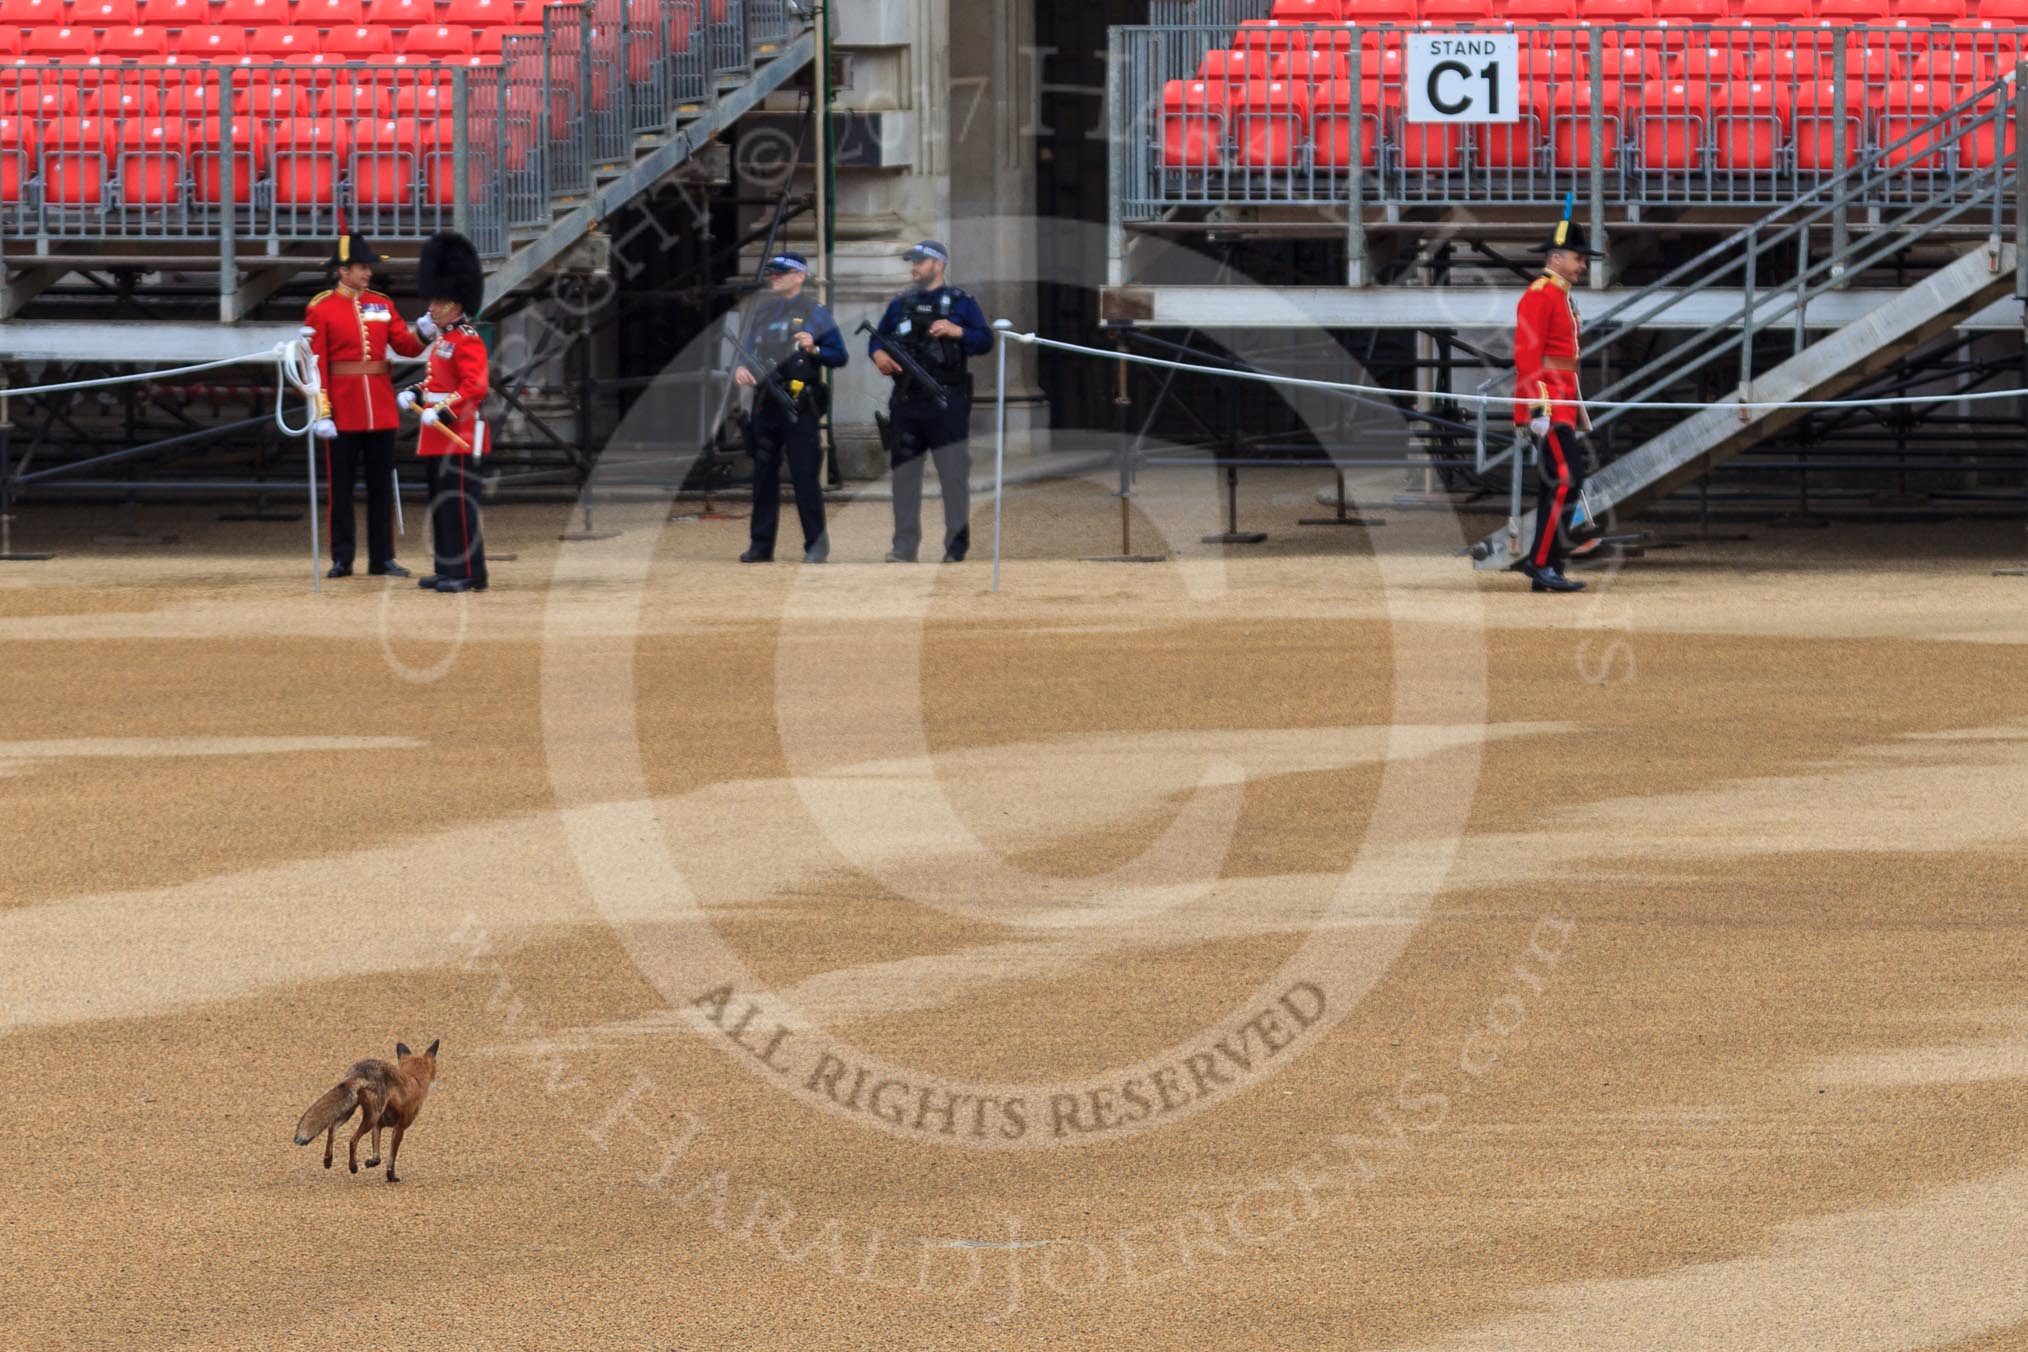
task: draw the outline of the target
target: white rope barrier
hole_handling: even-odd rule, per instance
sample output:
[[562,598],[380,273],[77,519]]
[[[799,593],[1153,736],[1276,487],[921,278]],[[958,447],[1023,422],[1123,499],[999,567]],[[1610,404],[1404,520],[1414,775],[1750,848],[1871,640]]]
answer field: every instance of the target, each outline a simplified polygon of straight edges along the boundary
[[[1009,329],[1000,330],[1005,338],[1035,346],[1177,371],[1335,393],[1446,400],[1473,405],[1504,406],[1519,402],[1514,395],[1486,395],[1400,388],[1310,379],[1258,371],[1245,371],[1082,346]],[[1832,409],[1882,407],[1950,402],[2028,398],[2028,389],[2014,389],[1843,400],[1742,401],[1729,398],[1697,402],[1581,400],[1586,409],[1639,409],[1692,412],[1713,409]]]
[[250,353],[184,367],[30,387],[11,387],[4,392],[8,399],[68,392],[129,383],[151,381],[227,367],[275,359],[276,351]]

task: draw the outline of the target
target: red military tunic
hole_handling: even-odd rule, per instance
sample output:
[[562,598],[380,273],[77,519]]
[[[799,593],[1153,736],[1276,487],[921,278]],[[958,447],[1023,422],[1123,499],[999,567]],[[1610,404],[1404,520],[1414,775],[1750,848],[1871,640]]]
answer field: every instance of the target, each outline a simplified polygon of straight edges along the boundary
[[1582,426],[1579,414],[1579,321],[1569,295],[1569,283],[1550,272],[1534,280],[1517,306],[1514,361],[1516,378],[1513,420],[1524,425],[1537,416],[1547,416],[1551,422]]
[[[421,456],[470,455],[480,448],[474,438],[479,412],[489,389],[489,357],[483,339],[471,324],[462,321],[440,333],[430,347],[426,377],[416,388],[420,405],[439,408],[439,423],[422,426],[416,452]],[[446,427],[457,439],[445,434]]]
[[373,290],[353,291],[342,285],[318,294],[307,306],[303,326],[316,358],[320,390],[317,413],[333,421],[341,433],[393,430],[400,420],[389,375],[388,349],[408,358],[422,354],[423,343],[410,329],[387,296]]

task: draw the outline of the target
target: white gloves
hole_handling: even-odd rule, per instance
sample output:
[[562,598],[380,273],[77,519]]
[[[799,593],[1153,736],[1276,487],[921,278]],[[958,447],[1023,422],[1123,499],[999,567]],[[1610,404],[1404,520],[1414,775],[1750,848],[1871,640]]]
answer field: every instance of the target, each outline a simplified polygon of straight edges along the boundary
[[397,393],[396,400],[398,408],[405,412],[413,408],[418,400],[414,390],[405,388]]
[[1547,436],[1551,427],[1551,421],[1545,416],[1538,415],[1532,419],[1528,425],[1531,432],[1538,436]]
[[437,324],[429,314],[425,313],[416,321],[416,330],[423,339],[432,340],[438,335],[439,331]]
[[435,425],[439,420],[439,407],[432,406],[424,409],[420,416],[421,423],[426,426]]
[[319,418],[313,425],[312,431],[317,437],[328,440],[333,439],[339,434],[334,421],[328,418]]

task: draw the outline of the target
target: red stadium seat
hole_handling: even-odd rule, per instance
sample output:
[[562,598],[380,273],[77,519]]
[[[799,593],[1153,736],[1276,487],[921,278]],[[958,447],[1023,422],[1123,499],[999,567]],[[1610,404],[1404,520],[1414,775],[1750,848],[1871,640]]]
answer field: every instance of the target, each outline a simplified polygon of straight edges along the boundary
[[1252,82],[1239,88],[1234,123],[1236,158],[1240,164],[1257,168],[1289,168],[1296,163],[1307,134],[1310,110],[1310,90],[1286,81]]
[[340,61],[376,61],[385,59],[393,53],[393,33],[387,28],[367,26],[355,26],[347,28],[336,28],[327,32],[324,39],[323,53],[327,58]]
[[1493,0],[1425,0],[1420,9],[1423,21],[1438,29],[1471,26],[1496,26],[1501,22],[1497,14],[1488,14],[1493,5]]
[[474,42],[474,54],[498,59],[502,55],[506,39],[513,38],[541,37],[543,30],[539,27],[518,25],[514,26],[497,26],[476,30]]
[[152,79],[123,80],[114,78],[105,81],[98,89],[95,111],[102,117],[123,123],[132,119],[159,117],[163,102],[162,88]]
[[181,204],[186,176],[188,130],[183,120],[137,117],[122,124],[116,169],[122,205],[130,208]]
[[2008,114],[2011,98],[2007,97],[1998,100],[1990,99],[1981,102],[1976,111],[1980,115],[1997,109],[1998,119],[1969,128],[1958,141],[1958,165],[1963,170],[1979,170],[1997,167],[2013,157],[2016,150],[2016,133],[2012,118]]
[[1727,0],[1658,0],[1654,8],[1657,20],[1673,25],[1688,24],[1722,24],[1728,22],[1729,14]]
[[65,25],[68,13],[65,0],[0,0],[0,24],[21,29],[40,28]]
[[1836,25],[1883,25],[1891,21],[1889,0],[1816,0],[1815,13],[1819,20],[1829,20]]
[[258,60],[279,61],[292,55],[315,54],[321,50],[322,35],[316,28],[277,26],[259,29],[250,35],[248,53]]
[[1643,87],[1639,112],[1634,117],[1636,138],[1639,148],[1642,168],[1648,173],[1673,173],[1703,169],[1707,124],[1708,86],[1700,80],[1656,82]]
[[1519,25],[1556,24],[1568,24],[1576,21],[1576,0],[1514,0],[1499,7],[1499,17]]
[[1349,57],[1348,53],[1325,50],[1302,50],[1277,59],[1271,78],[1284,79],[1297,83],[1318,84],[1349,78]]
[[1164,85],[1162,132],[1162,164],[1169,169],[1192,170],[1222,167],[1227,128],[1229,86],[1221,82],[1173,80]]
[[247,37],[243,28],[215,25],[185,27],[171,39],[171,52],[187,61],[192,58],[215,62],[235,63],[246,57]]
[[1371,27],[1387,25],[1404,28],[1419,27],[1420,15],[1416,0],[1355,0],[1345,6],[1345,22],[1360,27]]
[[[480,29],[520,24],[518,5],[511,0],[451,0],[439,17],[442,22]],[[653,28],[655,19],[660,17],[660,4],[634,7],[648,12],[635,15],[634,22],[642,28]]]
[[80,61],[92,55],[96,48],[96,35],[90,27],[48,26],[29,30],[25,35],[21,50],[26,57],[54,61]]
[[435,122],[420,123],[414,119],[388,119],[377,121],[363,121],[353,124],[349,173],[353,201],[361,207],[391,207],[411,204],[415,199],[421,176],[422,155],[436,145]]
[[1378,81],[1363,81],[1356,103],[1349,80],[1338,80],[1316,89],[1312,113],[1313,163],[1319,168],[1348,169],[1352,161],[1352,123],[1356,116],[1360,123],[1360,167],[1370,170],[1378,165],[1384,134],[1384,101]]
[[1968,12],[1964,0],[1894,0],[1894,16],[1897,21],[1947,25],[1961,22]]
[[1807,25],[1814,21],[1813,0],[1743,0],[1739,13],[1740,21],[1754,26]]
[[19,28],[0,26],[0,56],[10,57],[17,56],[20,51],[22,32]]
[[138,8],[138,23],[160,29],[177,29],[209,22],[209,0],[140,0]]
[[454,100],[454,86],[447,80],[437,82],[403,84],[391,89],[386,105],[387,114],[395,119],[420,120],[433,127],[441,120],[452,116]]
[[1654,17],[1650,0],[1579,0],[1578,9],[1580,18],[1591,25],[1618,24],[1642,24],[1651,22]]
[[288,0],[221,0],[213,8],[211,23],[241,27],[254,27],[291,24],[292,18]]
[[363,16],[360,21],[370,25],[384,26],[400,30],[438,22],[439,16],[435,0],[366,0]]
[[139,63],[162,63],[168,52],[168,35],[165,30],[151,27],[133,26],[110,29],[101,35],[98,42],[98,54],[101,65],[121,61]]
[[324,119],[299,118],[279,124],[273,132],[270,155],[274,203],[279,207],[327,206],[335,203],[342,168],[350,151],[350,124]]
[[1821,80],[1799,87],[1792,117],[1796,168],[1805,173],[1828,172],[1855,164],[1865,148],[1866,86],[1859,81],[1848,81],[1845,88],[1844,134],[1846,143],[1843,164],[1839,164],[1835,153],[1838,118],[1836,110],[1836,87],[1832,81]]
[[[1549,143],[1552,168],[1560,171],[1592,169],[1593,165],[1590,136],[1593,102],[1589,85],[1557,90],[1549,105]],[[1622,92],[1617,85],[1605,85],[1598,106],[1602,128],[1599,169],[1613,169],[1618,165],[1622,123],[1620,112]]]
[[14,72],[9,72],[6,82],[0,85],[0,109],[44,120],[82,116],[86,111],[83,87],[74,79],[58,79],[53,72],[24,71],[19,73],[23,78],[16,81]]
[[317,110],[320,116],[337,119],[376,119],[389,116],[394,92],[375,84],[341,83],[321,92]]
[[411,29],[398,45],[400,54],[411,59],[443,59],[470,56],[472,49],[472,34],[470,29],[461,26],[438,25]]
[[[193,195],[199,203],[218,205],[222,199],[222,166],[227,154],[215,117],[195,117],[185,120]],[[234,163],[234,202],[243,205],[252,200],[255,182],[266,170],[268,140],[265,128],[249,120],[235,120],[232,139],[232,156]]]
[[97,117],[63,117],[46,122],[42,130],[41,172],[44,204],[66,207],[103,207],[108,176],[107,148],[109,126]]
[[132,26],[137,22],[137,12],[134,0],[75,0],[70,8],[68,21],[74,26],[86,26],[98,29]]
[[1977,24],[1982,27],[1998,28],[2028,26],[2028,0],[1978,0],[1974,12]]
[[1299,48],[1307,48],[1313,45],[1309,33],[1303,28],[1279,24],[1272,20],[1250,20],[1241,21],[1235,36],[1234,47],[1280,55]]
[[298,25],[313,25],[325,29],[348,28],[355,27],[365,22],[361,0],[298,0],[293,20]]
[[1789,101],[1786,89],[1766,82],[1741,82],[1715,92],[1709,108],[1715,168],[1729,173],[1770,172],[1780,167],[1780,153],[1788,138]]
[[38,149],[36,120],[11,113],[0,112],[0,202],[17,205],[22,199],[23,188],[33,175],[33,162]]
[[[1959,100],[1955,87],[1923,81],[1901,81],[1869,88],[1869,116],[1874,118],[1876,145],[1884,148],[1912,133]],[[1946,151],[1956,138],[1955,128],[1947,124],[1919,134],[1906,145],[1885,151],[1881,163],[1923,172],[1946,168]]]
[[1273,19],[1283,23],[1306,24],[1314,23],[1337,24],[1349,18],[1338,0],[1275,0],[1269,15]]
[[1784,42],[1750,49],[1747,76],[1750,80],[1788,85],[1814,82],[1820,78],[1818,55],[1808,50],[1800,50]]
[[1678,59],[1671,66],[1672,77],[1707,85],[1720,87],[1747,76],[1751,66],[1746,48],[1729,45],[1695,43],[1677,52]]
[[1243,49],[1214,49],[1205,53],[1200,63],[1198,78],[1209,81],[1237,84],[1273,78],[1273,59],[1266,50]]
[[1516,122],[1479,124],[1472,128],[1475,161],[1480,167],[1507,172],[1529,170],[1535,167],[1546,142],[1545,131],[1548,124],[1548,99],[1545,91],[1538,89],[1533,91],[1524,90],[1524,105],[1520,118]]

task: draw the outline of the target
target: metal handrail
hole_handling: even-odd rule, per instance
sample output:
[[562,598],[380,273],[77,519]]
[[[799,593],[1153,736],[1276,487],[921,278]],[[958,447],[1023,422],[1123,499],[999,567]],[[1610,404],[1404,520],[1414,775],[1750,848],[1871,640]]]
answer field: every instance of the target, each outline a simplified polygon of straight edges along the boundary
[[[1889,143],[1864,153],[1854,163],[1788,203],[1781,205],[1628,295],[1586,324],[1587,330],[1605,327],[1616,316],[1659,290],[1679,286],[1733,249],[1740,240],[1758,231],[1774,228],[1781,218],[1826,193],[1855,180],[1862,180],[1862,189],[1821,204],[1819,208],[1789,230],[1817,222],[1828,212],[1855,202],[1865,189],[1905,172],[1900,166],[1885,166],[1885,158],[1961,116],[1964,110],[2000,93],[2011,93],[2016,73],[2009,73]],[[1967,132],[1992,118],[2001,108],[1997,108],[1965,125]],[[1644,318],[1650,318],[1669,307],[1663,306]],[[1792,232],[1781,235],[1783,243],[1792,238]]]
[[[1935,197],[1914,203],[1859,238],[1810,262],[1794,279],[1767,293],[1775,310],[1757,316],[1753,266],[1763,252],[1795,243],[1814,223],[1863,195],[1880,180],[1901,171],[1883,164],[1886,157],[1948,125],[1957,124],[1967,109],[1999,94],[2011,92],[2012,79],[2002,79],[1925,121],[1822,186],[1796,205],[1842,184],[1843,190],[1801,218],[1761,237],[1785,212],[1779,210],[1742,229],[1609,309],[1585,328],[1595,330],[1660,288],[1679,284],[1743,242],[1746,252],[1722,270],[1746,269],[1742,304],[1730,314],[1598,392],[1597,398],[1639,403],[1725,354],[1750,343],[1754,335],[1778,320],[1796,315],[1809,300],[1836,288],[1849,266],[1865,267],[1920,240],[1974,208],[1990,201],[1996,213],[1992,232],[1997,236],[1999,191],[2019,152],[1975,173],[1969,197],[1962,179],[1952,185],[1957,198],[1946,206]],[[2010,102],[2000,102],[1962,125],[1963,132],[2006,121],[2014,113]],[[1607,345],[1676,304],[1674,298],[1618,328],[1605,339]],[[1723,339],[1686,363],[1682,351],[1716,337]],[[1596,429],[1617,420],[1626,409],[1605,409],[1593,422]],[[1742,384],[1751,379],[1750,366],[1743,365]],[[1636,394],[1625,392],[1649,380]]]

